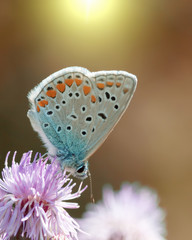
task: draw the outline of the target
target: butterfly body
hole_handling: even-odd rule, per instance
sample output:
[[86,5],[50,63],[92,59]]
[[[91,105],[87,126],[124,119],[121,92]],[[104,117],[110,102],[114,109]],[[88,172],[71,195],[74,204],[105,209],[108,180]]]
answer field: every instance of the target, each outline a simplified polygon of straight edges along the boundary
[[57,157],[61,164],[62,168],[67,168],[76,176],[80,178],[86,178],[88,169],[88,159],[103,142],[116,124],[127,107],[135,90],[137,81],[136,76],[123,71],[111,71],[89,72],[87,69],[79,67],[70,67],[61,70],[53,74],[44,80],[29,93],[28,97],[31,104],[31,108],[28,112],[28,116],[35,131],[37,131],[48,150],[49,155],[53,157]]

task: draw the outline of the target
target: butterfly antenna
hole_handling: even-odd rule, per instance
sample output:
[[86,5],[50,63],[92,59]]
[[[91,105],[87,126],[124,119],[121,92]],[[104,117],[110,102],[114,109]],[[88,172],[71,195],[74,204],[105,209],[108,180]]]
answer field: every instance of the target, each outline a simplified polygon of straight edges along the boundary
[[90,198],[92,203],[95,203],[95,200],[93,194],[93,190],[92,179],[90,171],[88,171],[88,175],[90,183]]

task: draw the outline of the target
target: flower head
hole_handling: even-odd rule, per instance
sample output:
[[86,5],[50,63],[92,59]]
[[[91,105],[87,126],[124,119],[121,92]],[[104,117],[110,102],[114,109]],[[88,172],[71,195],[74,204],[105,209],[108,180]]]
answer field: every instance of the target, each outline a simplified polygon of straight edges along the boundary
[[46,160],[41,157],[37,160],[37,154],[32,163],[31,158],[32,152],[28,152],[23,155],[19,164],[15,162],[15,153],[12,162],[12,166],[8,167],[8,153],[5,163],[5,167],[2,172],[2,179],[0,179],[0,236],[4,239],[10,239],[10,237],[20,234],[33,240],[42,239],[63,239],[68,240],[77,239],[77,233],[80,229],[77,223],[67,212],[64,208],[77,208],[80,206],[76,203],[66,201],[77,198],[78,198],[85,189],[81,189],[81,183],[77,192],[72,193],[73,187],[76,185],[66,176],[65,172],[61,172],[59,165],[54,161],[49,165]]
[[135,184],[127,184],[129,183],[123,185],[120,191],[116,193],[112,189],[108,187],[104,188],[103,195],[103,201],[96,204],[89,205],[87,211],[84,215],[83,219],[79,221],[81,226],[83,230],[90,234],[89,235],[81,234],[79,239],[86,240],[147,240],[165,240],[164,236],[165,234],[165,227],[163,222],[165,214],[158,206],[158,201],[157,194],[147,188],[140,188]]

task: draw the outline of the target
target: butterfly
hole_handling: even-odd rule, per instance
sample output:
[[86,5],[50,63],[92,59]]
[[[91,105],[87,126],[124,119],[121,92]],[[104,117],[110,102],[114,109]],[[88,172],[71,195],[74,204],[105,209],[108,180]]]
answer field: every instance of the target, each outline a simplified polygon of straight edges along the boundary
[[33,128],[39,135],[48,150],[49,157],[56,157],[59,161],[62,169],[66,169],[72,173],[75,177],[82,179],[86,178],[88,173],[88,159],[98,148],[104,141],[117,123],[128,106],[136,88],[137,82],[136,76],[124,71],[103,71],[93,72],[81,67],[68,67],[54,73],[42,81],[42,82],[29,92],[28,97],[30,104],[30,109],[27,114]]

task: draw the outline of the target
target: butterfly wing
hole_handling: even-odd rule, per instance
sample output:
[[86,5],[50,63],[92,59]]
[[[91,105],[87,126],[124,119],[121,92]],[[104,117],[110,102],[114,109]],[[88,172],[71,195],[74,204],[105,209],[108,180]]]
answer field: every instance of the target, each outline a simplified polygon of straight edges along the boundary
[[53,74],[44,80],[35,88],[29,93],[28,97],[31,104],[31,108],[28,112],[28,116],[35,131],[37,131],[48,150],[50,155],[60,155],[57,153],[61,150],[65,164],[72,168],[76,168],[80,161],[83,161],[91,155],[106,138],[117,122],[127,107],[136,88],[136,77],[126,72],[120,71],[104,71],[92,73],[85,68],[77,67],[70,67],[57,72]]
[[97,104],[93,114],[94,118],[93,130],[86,149],[87,153],[87,157],[91,156],[97,149],[105,140],[109,134],[113,129],[128,106],[136,88],[137,80],[135,76],[124,71],[101,71],[99,72],[92,73],[92,77],[94,85],[94,93],[97,97]]
[[56,152],[60,149],[66,148],[68,152],[79,155],[80,150],[86,145],[86,137],[89,133],[89,128],[85,129],[83,124],[85,116],[92,108],[91,95],[93,84],[87,76],[91,74],[89,71],[83,68],[77,67],[69,67],[53,74],[44,80],[35,88],[30,92],[28,97],[31,104],[31,108],[28,112],[28,116],[35,131],[37,131],[48,149],[49,153],[56,156]]

